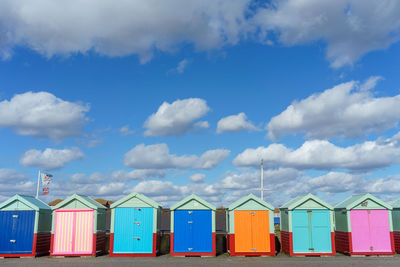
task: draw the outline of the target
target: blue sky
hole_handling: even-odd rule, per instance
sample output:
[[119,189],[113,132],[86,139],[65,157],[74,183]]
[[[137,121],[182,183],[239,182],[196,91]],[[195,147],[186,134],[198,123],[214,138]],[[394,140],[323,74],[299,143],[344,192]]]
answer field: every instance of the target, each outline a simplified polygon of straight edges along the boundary
[[145,194],[167,206],[193,192],[218,205],[226,205],[249,193],[259,194],[259,163],[262,157],[265,163],[266,200],[277,206],[298,194],[313,193],[334,204],[353,193],[370,192],[390,202],[400,196],[400,138],[398,123],[400,119],[400,42],[400,5],[394,0],[382,5],[374,1],[321,3],[310,0],[297,4],[291,0],[258,4],[244,0],[231,4],[221,1],[190,2],[173,1],[167,6],[131,1],[110,7],[106,0],[95,5],[89,1],[79,10],[73,7],[79,2],[71,1],[61,8],[43,0],[38,7],[23,1],[3,1],[0,8],[0,201],[16,193],[35,195],[38,169],[48,171],[56,177],[50,187],[50,195],[41,197],[46,201],[67,196],[75,192],[115,200],[133,191]]

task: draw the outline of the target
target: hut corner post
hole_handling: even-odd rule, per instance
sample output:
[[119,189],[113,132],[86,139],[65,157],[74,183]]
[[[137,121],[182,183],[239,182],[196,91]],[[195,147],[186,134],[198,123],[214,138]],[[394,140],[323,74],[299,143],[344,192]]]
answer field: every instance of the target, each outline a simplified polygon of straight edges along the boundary
[[36,199],[40,198],[39,197],[39,191],[40,177],[40,171],[39,169],[38,174],[37,188],[36,195]]

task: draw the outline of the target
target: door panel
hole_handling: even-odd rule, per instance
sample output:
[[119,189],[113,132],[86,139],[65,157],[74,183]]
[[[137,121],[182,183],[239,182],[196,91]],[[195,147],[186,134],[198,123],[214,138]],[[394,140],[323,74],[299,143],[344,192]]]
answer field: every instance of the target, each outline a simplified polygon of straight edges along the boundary
[[132,208],[115,208],[114,243],[114,253],[134,253],[133,237],[135,237],[134,230],[134,224],[135,220],[134,211],[136,211]]
[[184,210],[175,210],[174,213],[174,252],[189,252],[188,248],[192,248],[193,246],[192,241],[193,243],[193,228],[192,211]]
[[352,244],[353,252],[371,252],[371,248],[372,244],[371,239],[371,234],[369,229],[370,225],[368,213],[368,210],[351,210],[350,213],[351,224],[352,240]]
[[134,253],[152,253],[153,249],[153,208],[134,208],[134,225],[133,223],[134,230],[133,235],[134,233],[133,243]]
[[73,248],[72,244],[73,240],[74,216],[75,212],[68,212],[56,211],[55,221],[54,244],[53,254],[64,253],[73,253]]
[[392,252],[391,245],[390,230],[388,212],[387,210],[371,210],[369,215],[370,219],[370,226],[372,246],[374,252]]
[[293,251],[296,253],[307,253],[312,252],[308,249],[311,247],[311,242],[309,232],[309,220],[307,210],[296,210],[292,211],[292,220],[293,242]]
[[212,210],[194,210],[192,214],[193,222],[194,226],[193,233],[193,246],[191,252],[212,252]]
[[312,240],[312,244],[314,251],[319,253],[326,252],[324,253],[332,252],[331,232],[330,221],[330,211],[326,210],[312,210],[311,218]]
[[236,210],[238,211],[234,211],[234,215],[235,241],[235,251],[240,252],[253,252],[252,249],[252,237],[251,233],[252,229],[251,224],[251,215],[249,211],[242,211]]
[[251,211],[252,239],[252,248],[254,248],[253,252],[270,252],[270,245],[269,222],[269,215],[268,211]]
[[81,254],[88,254],[92,253],[93,249],[93,221],[94,211],[80,211],[75,213],[75,224],[74,247],[74,253]]
[[33,238],[34,232],[35,215],[35,211],[0,211],[0,227],[1,231],[0,238],[0,253],[32,253]]

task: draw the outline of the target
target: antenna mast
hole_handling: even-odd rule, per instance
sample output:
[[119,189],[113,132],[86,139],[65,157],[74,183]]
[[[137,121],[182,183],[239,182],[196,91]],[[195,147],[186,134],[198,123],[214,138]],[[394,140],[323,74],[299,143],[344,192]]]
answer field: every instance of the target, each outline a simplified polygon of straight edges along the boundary
[[264,192],[263,183],[263,159],[261,159],[261,189],[260,187],[261,193],[261,200],[263,200],[263,190]]

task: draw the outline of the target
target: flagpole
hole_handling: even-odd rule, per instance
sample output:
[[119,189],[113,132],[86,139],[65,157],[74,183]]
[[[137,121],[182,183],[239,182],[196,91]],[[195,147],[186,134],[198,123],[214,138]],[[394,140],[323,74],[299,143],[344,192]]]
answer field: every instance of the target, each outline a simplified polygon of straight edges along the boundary
[[263,183],[263,159],[261,159],[261,200],[263,200],[263,190],[264,192]]
[[37,200],[39,197],[39,191],[40,177],[40,171],[39,169],[38,176],[37,188],[36,195]]

